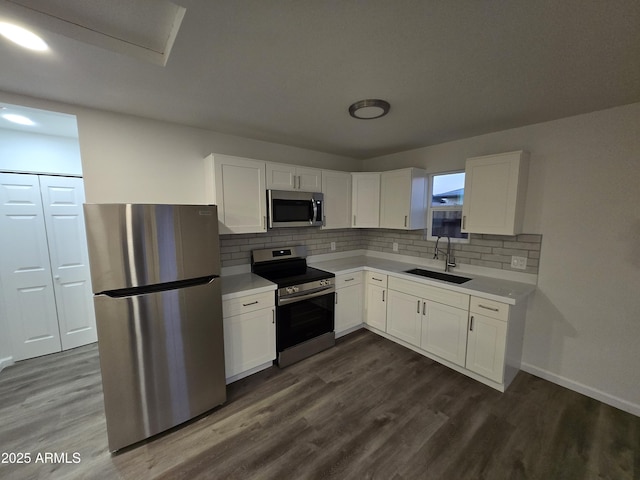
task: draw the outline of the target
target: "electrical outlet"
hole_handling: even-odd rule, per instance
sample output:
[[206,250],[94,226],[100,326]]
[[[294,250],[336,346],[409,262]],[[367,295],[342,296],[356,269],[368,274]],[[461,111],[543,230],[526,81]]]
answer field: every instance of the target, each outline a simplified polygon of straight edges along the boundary
[[398,252],[398,244],[397,242],[393,242],[393,243],[392,247],[394,252]]
[[330,247],[331,251],[335,251],[336,249],[336,242],[331,241],[333,242],[330,243]]
[[511,266],[512,268],[517,269],[525,270],[526,269],[527,261],[527,257],[513,256],[512,255]]

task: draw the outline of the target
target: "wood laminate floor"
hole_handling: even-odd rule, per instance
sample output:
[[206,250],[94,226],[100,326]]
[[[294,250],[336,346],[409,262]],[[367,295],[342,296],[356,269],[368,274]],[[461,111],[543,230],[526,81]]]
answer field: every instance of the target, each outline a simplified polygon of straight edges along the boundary
[[[195,421],[117,455],[108,453],[97,350],[95,345],[22,362],[0,373],[0,453],[31,453],[31,464],[0,464],[0,479],[279,479],[523,479],[640,479],[640,418],[522,372],[504,395],[364,329],[343,338],[334,348],[285,369],[272,368],[228,386],[228,403]],[[37,453],[68,453],[68,463],[35,463]]]

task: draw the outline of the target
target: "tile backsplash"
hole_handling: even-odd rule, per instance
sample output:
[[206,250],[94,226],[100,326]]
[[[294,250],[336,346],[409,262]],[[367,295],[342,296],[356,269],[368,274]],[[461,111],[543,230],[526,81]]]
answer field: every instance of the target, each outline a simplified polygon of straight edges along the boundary
[[[432,258],[436,242],[424,240],[425,236],[424,231],[408,231],[384,229],[353,229],[323,230],[311,228],[282,228],[270,230],[266,233],[227,235],[220,235],[222,267],[249,264],[251,250],[292,245],[307,245],[309,255],[331,253],[331,241],[336,243],[335,252],[363,249],[410,256]],[[452,243],[452,251],[458,264],[465,264],[537,274],[541,248],[542,234],[524,234],[512,236],[473,234],[468,244]],[[512,269],[511,264],[511,255],[527,257],[527,270]],[[398,243],[398,252],[393,251],[393,242]]]

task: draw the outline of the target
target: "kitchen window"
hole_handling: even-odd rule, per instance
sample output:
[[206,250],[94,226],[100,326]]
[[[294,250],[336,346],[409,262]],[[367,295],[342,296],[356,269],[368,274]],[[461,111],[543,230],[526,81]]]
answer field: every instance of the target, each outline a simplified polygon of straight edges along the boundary
[[464,185],[465,173],[462,171],[430,175],[428,215],[428,240],[435,241],[438,236],[449,236],[454,242],[463,243],[468,243],[470,235],[461,232],[462,212],[464,197]]

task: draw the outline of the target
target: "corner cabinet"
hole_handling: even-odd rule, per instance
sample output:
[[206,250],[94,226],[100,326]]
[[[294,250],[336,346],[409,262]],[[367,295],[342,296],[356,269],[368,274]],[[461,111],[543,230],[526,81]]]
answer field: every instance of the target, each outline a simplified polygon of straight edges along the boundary
[[223,301],[224,344],[225,354],[225,374],[228,384],[239,379],[271,366],[276,357],[275,317],[274,295],[272,291],[263,293],[243,296]]
[[380,191],[381,173],[375,173],[367,172],[365,173],[352,173],[352,227],[359,228],[376,228],[380,226]]
[[265,181],[266,163],[262,161],[217,154],[211,154],[205,158],[205,175],[207,202],[218,205],[219,234],[260,233],[267,231],[266,216],[266,194]]
[[528,171],[528,153],[524,151],[516,151],[501,154],[470,158],[466,162],[462,228],[462,232],[507,235],[514,235],[522,233],[524,210],[526,195]]
[[351,205],[352,179],[350,173],[337,171],[322,170],[322,192],[324,195],[324,208],[323,229],[338,229],[351,227]]
[[380,219],[379,226],[383,228],[409,230],[422,229],[427,227],[427,191],[428,177],[426,171],[418,168],[407,168],[398,170],[382,172],[380,187]]
[[292,165],[266,162],[266,189],[299,191],[308,192],[322,192],[322,170],[314,168],[300,167]]

